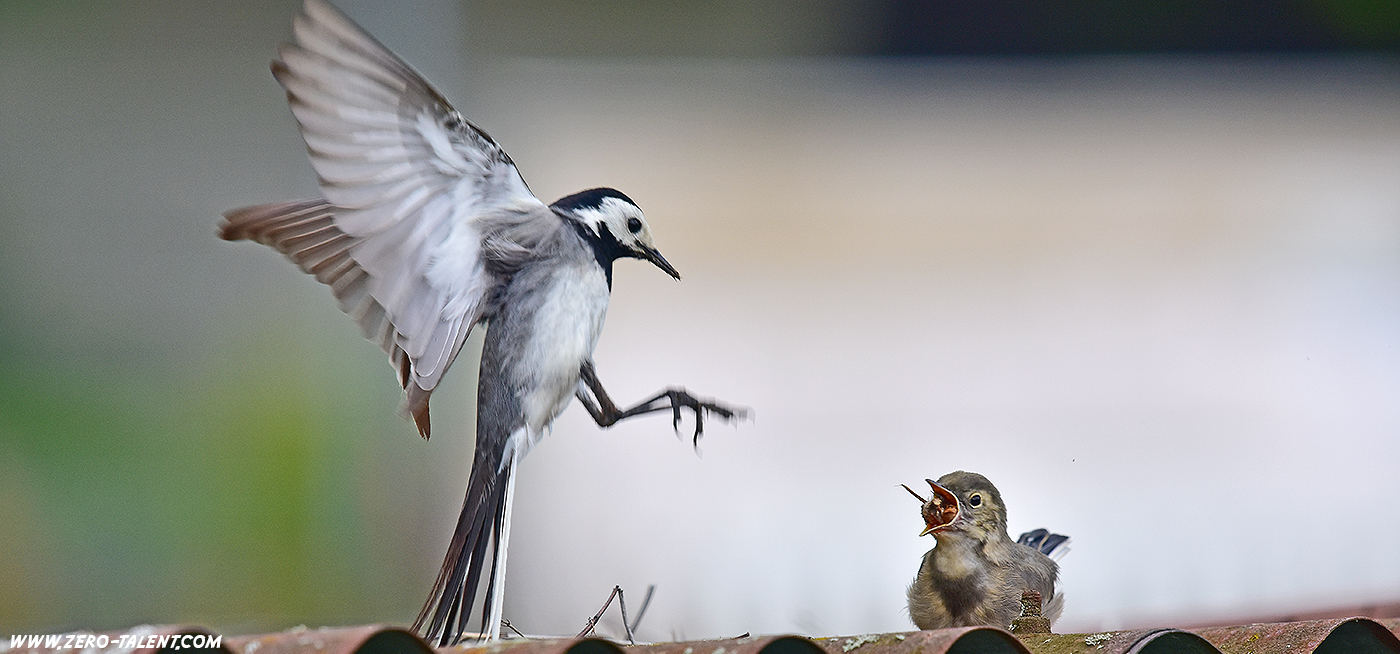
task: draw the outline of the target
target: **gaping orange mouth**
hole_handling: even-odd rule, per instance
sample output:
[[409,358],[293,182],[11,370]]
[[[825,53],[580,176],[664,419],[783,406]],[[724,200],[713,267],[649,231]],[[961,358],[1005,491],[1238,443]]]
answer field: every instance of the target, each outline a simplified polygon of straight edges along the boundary
[[921,536],[948,528],[958,517],[960,510],[960,506],[956,496],[930,479],[926,479],[933,492],[929,499],[925,499],[906,485],[901,484],[907,491],[922,503],[921,511],[925,522],[925,529],[921,532]]

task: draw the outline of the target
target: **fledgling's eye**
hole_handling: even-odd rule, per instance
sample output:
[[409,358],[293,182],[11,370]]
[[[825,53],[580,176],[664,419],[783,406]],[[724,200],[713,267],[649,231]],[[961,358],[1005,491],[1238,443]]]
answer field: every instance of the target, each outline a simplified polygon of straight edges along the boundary
[[628,219],[626,224],[628,231],[634,234],[639,233],[642,227],[642,222],[637,218],[633,217]]
[[974,493],[968,497],[968,502],[969,506],[974,507],[979,507],[982,503],[982,497],[980,493]]

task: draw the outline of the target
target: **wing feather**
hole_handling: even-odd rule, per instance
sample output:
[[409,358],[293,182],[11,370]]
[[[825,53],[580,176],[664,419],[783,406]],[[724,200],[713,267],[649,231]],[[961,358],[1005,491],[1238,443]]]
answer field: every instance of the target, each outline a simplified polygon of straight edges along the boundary
[[225,239],[251,239],[277,248],[317,280],[330,286],[342,309],[357,322],[364,336],[380,345],[389,356],[407,392],[407,407],[425,437],[429,432],[427,400],[475,324],[484,319],[485,301],[500,281],[486,264],[482,243],[500,216],[550,216],[549,208],[532,195],[511,159],[491,138],[456,112],[442,95],[408,65],[324,0],[306,0],[303,14],[293,21],[294,42],[282,46],[271,71],[287,92],[289,105],[302,133],[325,199],[248,207],[227,213],[222,235]]

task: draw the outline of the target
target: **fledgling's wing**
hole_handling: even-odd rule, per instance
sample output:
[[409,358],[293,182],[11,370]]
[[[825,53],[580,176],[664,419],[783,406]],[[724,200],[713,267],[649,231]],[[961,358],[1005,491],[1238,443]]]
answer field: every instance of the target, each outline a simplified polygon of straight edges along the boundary
[[325,202],[309,201],[250,207],[229,212],[221,234],[226,239],[250,238],[277,248],[333,289],[342,309],[359,323],[363,333],[386,350],[406,391],[406,408],[425,437],[429,434],[428,399],[482,313],[484,300],[495,281],[483,258],[482,241],[493,220],[519,223],[550,214],[548,207],[532,195],[509,156],[482,131],[463,118],[436,89],[399,58],[324,0],[306,0],[303,14],[294,21],[295,42],[282,46],[271,70],[284,87],[317,173]]
[[[1058,565],[1048,556],[1033,545],[1022,542],[1023,547],[1012,545],[1013,551],[1011,557],[1014,562],[1009,568],[1006,580],[1006,589],[1010,595],[1007,599],[1008,604],[1017,608],[1013,610],[1012,617],[1019,612],[1019,605],[1022,592],[1029,590],[1039,592],[1042,602],[1042,615],[1053,623],[1057,620],[1063,610],[1064,598],[1058,587]],[[1030,540],[1035,541],[1035,531],[1022,535],[1022,540],[1026,540],[1027,536],[1031,536]],[[1046,532],[1044,536],[1056,536]]]

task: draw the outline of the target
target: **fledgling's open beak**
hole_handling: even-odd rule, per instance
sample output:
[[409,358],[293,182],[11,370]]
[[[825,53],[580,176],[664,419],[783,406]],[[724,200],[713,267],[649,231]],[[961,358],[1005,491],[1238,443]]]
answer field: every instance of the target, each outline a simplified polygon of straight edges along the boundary
[[657,249],[643,245],[641,253],[639,257],[652,263],[678,281],[680,277],[678,272],[660,253]]
[[904,486],[910,493],[923,502],[921,510],[925,523],[925,528],[919,535],[923,536],[946,529],[957,519],[960,513],[960,505],[957,497],[950,491],[930,479],[926,479],[933,492],[929,499],[925,500],[911,489]]

